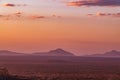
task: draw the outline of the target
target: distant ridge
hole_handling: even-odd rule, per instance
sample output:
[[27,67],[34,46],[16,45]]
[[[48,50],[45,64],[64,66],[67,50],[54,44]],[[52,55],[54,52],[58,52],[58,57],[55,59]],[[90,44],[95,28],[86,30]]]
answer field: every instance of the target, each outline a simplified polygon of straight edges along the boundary
[[71,53],[60,48],[57,49],[48,51],[49,52],[40,52],[32,53],[35,55],[48,56],[75,56],[75,55]]
[[106,52],[103,54],[99,54],[87,55],[90,57],[120,57],[120,51],[115,50],[111,50],[113,51]]
[[[75,56],[73,53],[66,51],[60,48],[56,48],[58,49],[47,51],[49,52],[40,52],[28,53],[30,54],[26,53],[28,54],[11,51],[5,50],[0,50],[0,56],[22,56],[26,55],[27,57],[27,55],[36,56]],[[112,51],[106,52],[103,54],[97,54],[87,55],[83,57],[120,57],[120,51],[114,50],[110,50]]]
[[0,55],[6,56],[10,56],[19,55],[24,55],[24,53],[20,53],[11,51],[5,50],[0,50]]
[[48,51],[49,52],[38,52],[30,53],[28,54],[15,52],[6,50],[0,50],[0,56],[14,56],[27,55],[41,56],[75,56],[75,55],[71,53],[60,48],[57,49]]

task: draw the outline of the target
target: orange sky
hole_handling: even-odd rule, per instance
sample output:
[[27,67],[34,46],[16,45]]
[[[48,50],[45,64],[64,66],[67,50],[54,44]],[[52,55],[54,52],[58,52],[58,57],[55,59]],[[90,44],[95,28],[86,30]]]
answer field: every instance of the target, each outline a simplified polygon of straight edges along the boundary
[[[36,1],[38,0],[33,1],[33,0],[29,1],[27,0],[22,2],[22,1],[15,0],[9,1],[11,0],[4,0],[6,1],[1,1],[0,14],[0,49],[5,49],[14,51],[25,52],[42,51],[46,51],[51,49],[62,48],[69,51],[73,52],[78,55],[97,53],[103,52],[114,49],[119,50],[120,50],[120,21],[119,6],[112,8],[114,7],[102,7],[99,5],[98,7],[94,6],[90,7],[82,7],[78,5],[76,6],[78,7],[74,7],[74,5],[66,6],[64,2],[58,1],[51,1],[53,0],[47,1],[42,1],[44,0]],[[108,9],[108,11],[105,10]],[[13,6],[11,5],[14,4]]]

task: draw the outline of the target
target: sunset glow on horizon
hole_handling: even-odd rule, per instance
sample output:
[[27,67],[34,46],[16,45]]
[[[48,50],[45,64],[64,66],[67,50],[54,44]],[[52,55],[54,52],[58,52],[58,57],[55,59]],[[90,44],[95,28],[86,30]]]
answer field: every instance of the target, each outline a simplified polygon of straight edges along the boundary
[[58,48],[62,48],[68,51],[75,53],[76,55],[80,55],[98,53],[105,52],[111,50],[120,50],[120,0],[1,0],[0,3],[0,49],[3,50],[9,50],[23,52],[44,51]]

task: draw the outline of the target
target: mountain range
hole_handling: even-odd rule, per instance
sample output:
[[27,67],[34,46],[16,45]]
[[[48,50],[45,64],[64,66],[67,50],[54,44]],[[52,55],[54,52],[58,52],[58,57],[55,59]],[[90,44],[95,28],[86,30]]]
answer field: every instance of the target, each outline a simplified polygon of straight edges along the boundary
[[6,50],[0,50],[0,56],[19,56],[22,55],[20,56],[25,55],[30,55],[37,56],[35,55],[40,56],[76,56],[74,54],[59,48],[58,49],[47,51],[49,52],[36,52],[27,54],[23,53],[14,52]]
[[[75,56],[73,53],[66,51],[62,49],[58,48],[58,49],[47,51],[49,52],[41,52],[27,53],[26,54],[24,53],[14,52],[6,50],[0,50],[0,56],[30,56],[28,55],[37,56]],[[99,54],[95,54],[82,56],[83,57],[120,57],[120,51],[115,50],[111,50],[113,51],[106,52],[102,54],[103,53]]]

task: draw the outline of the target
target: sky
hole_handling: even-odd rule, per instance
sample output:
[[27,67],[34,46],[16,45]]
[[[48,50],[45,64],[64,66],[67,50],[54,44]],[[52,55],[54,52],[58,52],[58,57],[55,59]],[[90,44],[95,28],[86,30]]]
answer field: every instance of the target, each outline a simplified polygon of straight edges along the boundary
[[101,53],[112,50],[120,50],[120,0],[0,0],[0,49],[3,50],[10,50],[20,52],[24,52],[28,53],[30,52],[47,51],[52,50],[57,48],[61,48],[74,53],[77,55],[83,55],[90,54]]

